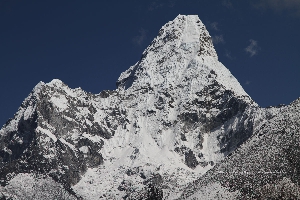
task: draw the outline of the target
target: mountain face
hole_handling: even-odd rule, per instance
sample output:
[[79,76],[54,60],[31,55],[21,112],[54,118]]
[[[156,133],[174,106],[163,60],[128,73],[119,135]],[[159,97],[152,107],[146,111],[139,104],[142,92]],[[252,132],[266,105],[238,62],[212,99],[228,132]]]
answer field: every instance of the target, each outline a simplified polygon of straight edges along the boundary
[[[71,89],[61,81],[56,79],[47,84],[40,82],[23,102],[15,116],[6,123],[0,131],[0,173],[2,198],[25,199],[185,199],[215,199],[224,196],[232,198],[251,197],[264,197],[265,193],[275,190],[271,182],[279,185],[292,184],[294,188],[298,188],[299,163],[293,159],[299,160],[297,141],[299,133],[299,99],[290,105],[278,108],[261,108],[252,100],[225,66],[219,62],[209,34],[204,25],[197,16],[180,15],[160,28],[158,35],[143,53],[140,61],[121,74],[117,82],[117,89],[112,91],[107,90],[97,94],[87,93],[79,88]],[[272,172],[281,169],[286,170],[279,175]],[[273,173],[257,173],[260,171]],[[252,195],[253,190],[258,196]]]
[[183,199],[196,199],[200,196],[204,196],[208,199],[300,199],[300,148],[299,144],[300,132],[300,97],[288,106],[270,108],[257,110],[255,113],[261,115],[262,122],[254,130],[252,136],[229,156],[228,156],[210,171],[187,187],[180,198]]

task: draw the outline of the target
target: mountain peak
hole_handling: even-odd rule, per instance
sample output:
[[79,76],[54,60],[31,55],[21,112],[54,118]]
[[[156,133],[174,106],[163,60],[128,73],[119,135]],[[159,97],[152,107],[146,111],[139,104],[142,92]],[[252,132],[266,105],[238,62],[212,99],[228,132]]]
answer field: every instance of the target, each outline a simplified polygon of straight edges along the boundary
[[[86,199],[98,199],[102,196],[108,199],[176,199],[189,184],[216,166],[251,137],[263,128],[266,120],[271,119],[282,110],[275,108],[266,112],[255,104],[226,67],[218,59],[209,35],[204,25],[196,15],[178,15],[174,20],[167,23],[160,30],[158,35],[144,52],[140,61],[121,74],[118,89],[113,91],[103,91],[99,94],[88,93],[79,88],[72,89],[57,78],[48,83],[40,82],[23,102],[13,119],[9,120],[0,131],[0,178],[7,186],[0,187],[1,195],[6,190],[13,196],[18,189],[10,189],[12,184],[24,191],[22,175],[15,176],[12,180],[10,175],[32,172],[51,177],[73,194]],[[44,183],[37,179],[36,192],[39,188],[45,193]],[[259,137],[264,137],[265,132],[258,132]],[[47,184],[52,191],[56,191],[51,184]]]
[[192,93],[202,89],[216,81],[239,96],[248,96],[239,83],[225,66],[219,62],[217,54],[212,43],[211,36],[197,15],[178,15],[174,20],[167,23],[160,29],[158,35],[146,49],[143,53],[140,61],[121,74],[117,82],[118,88],[123,89],[133,88],[133,90],[143,87],[147,87],[156,88],[161,91],[171,88],[182,88],[189,93]]
[[121,74],[117,82],[118,87],[127,89],[133,85],[138,85],[138,87],[145,85],[149,85],[152,87],[159,85],[163,87],[180,84],[181,79],[185,77],[179,74],[186,74],[187,71],[194,70],[196,66],[198,66],[195,73],[199,73],[201,65],[214,63],[218,61],[217,55],[212,43],[211,37],[203,24],[197,16],[193,15],[178,15],[174,20],[167,23],[160,29],[158,35],[146,49],[143,53],[140,61]]
[[55,85],[60,86],[64,84],[60,79],[53,79],[52,81],[47,84],[47,85],[51,86],[50,85],[54,86]]
[[209,56],[213,57],[218,58],[217,54],[214,48],[211,37],[205,26],[202,22],[197,15],[178,15],[175,19],[167,23],[159,30],[159,34],[153,41],[150,46],[146,49],[144,53],[154,48],[161,47],[159,44],[167,45],[170,47],[176,47],[181,49],[187,53],[191,56]]
[[209,56],[217,58],[218,57],[213,45],[211,37],[206,29],[205,25],[202,22],[197,15],[179,15],[173,20],[166,24],[163,28],[168,29],[172,32],[177,30],[180,31],[181,35],[180,40],[181,45],[189,44],[194,42],[196,46],[195,46],[198,51],[198,56]]

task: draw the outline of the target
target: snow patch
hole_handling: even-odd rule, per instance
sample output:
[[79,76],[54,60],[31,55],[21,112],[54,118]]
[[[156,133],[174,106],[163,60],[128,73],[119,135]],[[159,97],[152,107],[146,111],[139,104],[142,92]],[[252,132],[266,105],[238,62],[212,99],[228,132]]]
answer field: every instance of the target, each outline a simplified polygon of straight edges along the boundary
[[41,133],[43,133],[47,135],[49,137],[55,142],[57,141],[57,137],[48,130],[46,129],[40,128],[42,127],[37,127],[36,130],[37,131]]
[[68,107],[68,101],[65,96],[61,95],[57,96],[55,96],[51,97],[50,102],[51,102],[57,107],[60,112],[61,112],[67,109]]

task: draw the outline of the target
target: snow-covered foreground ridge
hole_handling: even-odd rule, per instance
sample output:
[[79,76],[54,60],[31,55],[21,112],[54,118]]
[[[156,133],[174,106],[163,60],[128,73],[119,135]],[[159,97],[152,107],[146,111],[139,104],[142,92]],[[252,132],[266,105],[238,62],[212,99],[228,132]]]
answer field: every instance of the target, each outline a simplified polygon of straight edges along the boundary
[[[19,199],[39,199],[44,191],[55,190],[54,194],[47,192],[47,199],[71,199],[164,199],[187,198],[193,194],[184,190],[220,163],[229,155],[254,134],[267,118],[268,114],[279,112],[276,107],[272,111],[259,108],[225,66],[219,62],[209,34],[204,25],[196,15],[180,15],[161,28],[158,35],[143,53],[141,60],[121,74],[117,82],[117,89],[112,91],[103,91],[99,94],[87,93],[79,88],[71,89],[61,81],[56,79],[46,84],[41,81],[24,101],[13,119],[9,120],[0,131],[0,162],[2,184],[1,191],[3,196]],[[37,196],[27,194],[22,197],[22,193],[26,193],[28,186],[38,191]],[[215,188],[227,191],[216,183]],[[21,180],[30,180],[27,184]]]

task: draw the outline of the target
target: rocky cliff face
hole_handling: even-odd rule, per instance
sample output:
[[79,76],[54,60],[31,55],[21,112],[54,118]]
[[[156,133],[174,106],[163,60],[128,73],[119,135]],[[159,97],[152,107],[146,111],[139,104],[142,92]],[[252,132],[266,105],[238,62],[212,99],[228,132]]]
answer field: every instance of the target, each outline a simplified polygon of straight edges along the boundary
[[[98,199],[178,199],[186,187],[201,188],[198,183],[200,177],[206,177],[237,153],[232,154],[241,146],[263,132],[263,126],[273,118],[278,109],[268,110],[262,109],[250,98],[230,72],[219,62],[208,32],[197,16],[179,16],[161,28],[158,35],[143,53],[141,60],[121,74],[117,82],[117,89],[113,91],[103,91],[96,95],[85,92],[79,88],[71,89],[58,79],[48,83],[39,83],[25,100],[14,117],[6,123],[0,131],[0,174],[2,182],[1,192],[4,197],[14,196],[21,199],[22,189],[28,187],[21,181],[22,177],[30,182],[37,191],[50,190],[60,191],[47,198],[71,199],[69,198]],[[186,190],[182,197],[191,196],[193,192]]]
[[186,189],[180,199],[196,199],[200,196],[204,196],[208,199],[222,199],[226,198],[231,199],[300,199],[300,189],[299,185],[300,181],[299,160],[300,153],[299,149],[300,125],[300,99],[297,99],[288,106],[276,107],[264,109],[258,109],[255,113],[261,117],[262,121],[253,131],[253,135],[229,156],[202,177],[192,183],[188,189]]

